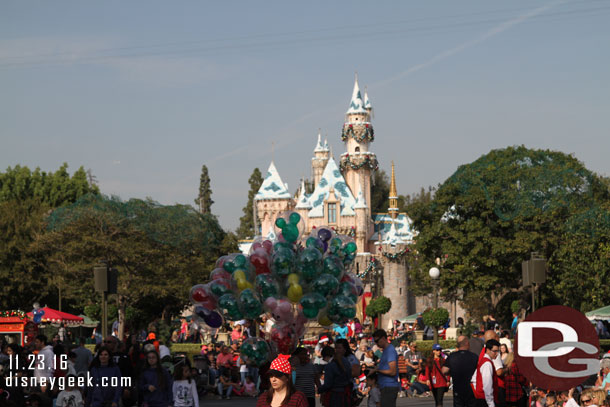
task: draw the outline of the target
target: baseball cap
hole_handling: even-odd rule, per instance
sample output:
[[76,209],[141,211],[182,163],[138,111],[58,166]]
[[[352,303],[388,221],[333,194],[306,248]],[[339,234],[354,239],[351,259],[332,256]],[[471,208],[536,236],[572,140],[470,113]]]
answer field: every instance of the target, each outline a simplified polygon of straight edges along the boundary
[[437,343],[438,344],[434,344],[432,347],[433,350],[442,350],[442,347]]

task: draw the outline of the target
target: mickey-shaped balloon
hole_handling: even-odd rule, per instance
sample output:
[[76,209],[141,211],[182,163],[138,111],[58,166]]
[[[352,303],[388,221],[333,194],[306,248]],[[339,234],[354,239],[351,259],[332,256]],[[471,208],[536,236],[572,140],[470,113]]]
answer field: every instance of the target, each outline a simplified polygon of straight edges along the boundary
[[290,274],[294,272],[295,266],[295,254],[293,250],[280,243],[276,243],[274,247],[273,262],[272,273],[279,278],[285,278]]
[[307,247],[299,254],[298,261],[298,266],[300,271],[303,278],[306,282],[310,282],[319,276],[322,270],[322,254],[318,248],[314,247]]
[[293,324],[294,319],[294,315],[291,302],[287,300],[282,298],[278,299],[271,297],[265,300],[264,306],[266,310],[270,313],[272,318],[276,321],[276,325],[280,326]]
[[255,366],[259,366],[270,359],[270,350],[268,344],[263,339],[259,338],[252,337],[247,339],[242,345],[240,349],[240,356],[246,364]]
[[319,293],[323,296],[326,297],[331,294],[335,292],[338,287],[339,283],[337,279],[333,275],[327,274],[321,274],[312,284],[312,291]]
[[281,217],[276,220],[275,225],[281,229],[283,238],[287,242],[292,243],[296,242],[299,236],[299,231],[297,225],[301,219],[300,215],[296,212],[292,212],[289,216],[288,221]]
[[225,314],[227,319],[234,321],[243,319],[243,314],[240,309],[238,301],[233,294],[229,293],[220,297],[218,301],[218,306]]
[[304,295],[299,302],[303,309],[303,313],[307,318],[314,319],[318,317],[320,310],[326,307],[327,303],[326,299],[320,293],[315,292]]
[[280,290],[279,285],[275,279],[273,278],[271,274],[261,274],[256,277],[255,282],[256,289],[260,297],[264,301],[270,297],[278,297]]
[[241,311],[246,318],[250,319],[254,319],[260,316],[263,312],[262,305],[254,293],[250,288],[248,288],[243,290],[240,294],[239,299],[240,306]]
[[215,309],[216,305],[216,300],[213,296],[209,291],[209,285],[197,284],[191,288],[190,297],[192,303],[201,305],[209,310]]

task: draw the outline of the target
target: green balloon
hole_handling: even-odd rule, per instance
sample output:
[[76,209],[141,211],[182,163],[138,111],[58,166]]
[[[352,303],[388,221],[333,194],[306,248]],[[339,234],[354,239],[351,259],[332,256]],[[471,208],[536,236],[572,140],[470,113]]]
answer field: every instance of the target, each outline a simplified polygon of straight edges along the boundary
[[295,255],[292,249],[290,249],[283,247],[279,247],[273,255],[272,273],[278,277],[285,278],[294,271],[295,265]]
[[239,297],[239,301],[241,305],[240,309],[244,316],[245,316],[249,319],[255,319],[263,313],[262,304],[258,300],[251,289],[244,289],[241,293]]
[[310,282],[319,276],[322,270],[322,255],[318,249],[314,247],[309,247],[304,249],[299,256],[299,268],[301,272],[302,277],[306,282]]
[[255,282],[256,287],[259,294],[262,300],[263,301],[270,297],[274,297],[278,296],[279,292],[279,286],[275,279],[269,274],[261,274],[256,277]]
[[301,298],[300,303],[303,308],[303,313],[307,318],[312,319],[317,318],[319,311],[325,307],[327,303],[326,299],[319,293],[311,293],[307,294]]
[[287,224],[282,230],[282,235],[287,242],[293,243],[297,240],[299,236],[299,232],[297,226],[293,224]]
[[225,311],[226,318],[234,321],[243,319],[243,315],[239,308],[239,305],[237,300],[233,294],[226,294],[219,298],[218,303],[219,308]]
[[237,255],[234,259],[233,262],[237,268],[241,268],[245,266],[247,261],[246,257],[243,254],[239,254],[241,255]]
[[289,217],[290,224],[297,225],[301,219],[301,216],[296,212],[292,212]]
[[329,274],[333,276],[338,279],[341,277],[344,271],[343,261],[336,255],[328,255],[323,262],[323,274]]
[[326,297],[331,294],[335,292],[339,284],[338,280],[332,275],[328,274],[321,274],[312,284],[312,291]]
[[291,250],[293,250],[293,246],[291,243],[285,242],[278,242],[274,244],[273,250],[274,252],[280,249],[281,248],[285,248]]
[[357,246],[355,242],[349,242],[345,247],[346,254],[351,254],[356,252],[357,248]]
[[284,228],[286,224],[286,220],[282,218],[277,218],[275,224],[278,228],[282,229]]
[[226,294],[231,293],[231,290],[224,285],[220,283],[216,282],[212,282],[210,285],[210,291],[217,297],[221,297]]
[[352,283],[345,281],[347,282],[341,282],[339,286],[338,295],[342,295],[349,298],[351,300],[355,303],[357,301],[358,295],[357,289],[356,289]]
[[223,268],[227,271],[231,273],[237,268],[234,262],[232,261],[226,261],[223,266]]

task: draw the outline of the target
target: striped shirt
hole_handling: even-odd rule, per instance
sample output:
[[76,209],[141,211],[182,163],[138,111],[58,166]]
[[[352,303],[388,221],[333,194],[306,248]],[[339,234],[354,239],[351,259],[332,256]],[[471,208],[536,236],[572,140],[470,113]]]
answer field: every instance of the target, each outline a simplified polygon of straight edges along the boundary
[[293,371],[296,372],[295,384],[295,388],[300,391],[304,393],[306,397],[315,397],[315,380],[316,370],[313,364],[309,362],[308,364],[302,365],[293,366]]

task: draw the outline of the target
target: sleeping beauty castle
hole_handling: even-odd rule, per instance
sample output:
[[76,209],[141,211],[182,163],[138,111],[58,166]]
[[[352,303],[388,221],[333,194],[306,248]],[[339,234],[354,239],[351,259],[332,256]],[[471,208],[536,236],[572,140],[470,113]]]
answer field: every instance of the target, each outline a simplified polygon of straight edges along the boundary
[[424,298],[415,298],[409,291],[406,255],[415,236],[411,221],[406,213],[399,213],[394,166],[392,161],[391,181],[388,213],[371,213],[371,182],[373,173],[378,169],[378,160],[371,148],[376,136],[371,122],[373,109],[367,90],[362,94],[356,77],[352,94],[340,137],[346,147],[338,162],[332,157],[328,142],[318,135],[311,162],[313,192],[308,194],[303,179],[298,192],[293,196],[288,190],[273,162],[269,166],[263,182],[255,198],[256,228],[262,236],[274,238],[274,220],[285,211],[295,211],[300,214],[307,234],[317,227],[330,226],[339,233],[350,235],[355,239],[358,249],[353,271],[361,277],[367,285],[364,301],[369,301],[372,295],[384,295],[392,301],[392,308],[383,318],[383,327],[388,327],[391,321],[400,320],[424,309],[430,303]]

